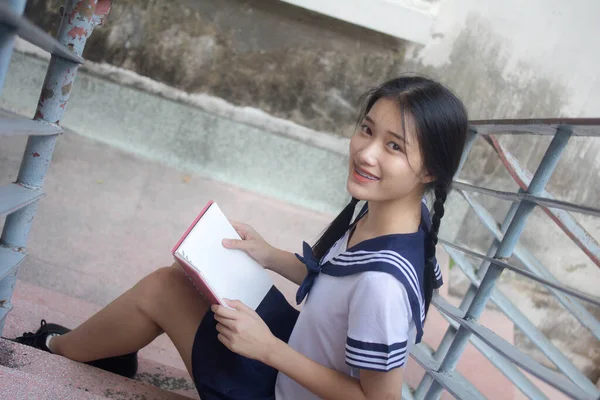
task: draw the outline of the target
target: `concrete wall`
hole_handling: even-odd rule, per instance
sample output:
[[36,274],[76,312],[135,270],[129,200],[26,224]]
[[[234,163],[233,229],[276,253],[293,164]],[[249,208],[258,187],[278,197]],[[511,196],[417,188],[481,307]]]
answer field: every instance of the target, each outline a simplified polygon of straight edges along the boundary
[[[86,59],[122,67],[184,91],[206,93],[226,100],[235,105],[257,107],[272,115],[290,120],[314,129],[350,135],[353,127],[355,104],[360,94],[377,81],[396,75],[403,61],[406,42],[398,39],[278,1],[252,0],[206,0],[144,1],[122,0],[115,2],[105,27],[94,32],[84,54]],[[26,15],[38,24],[51,31],[57,28],[60,0],[31,0],[27,2]]]

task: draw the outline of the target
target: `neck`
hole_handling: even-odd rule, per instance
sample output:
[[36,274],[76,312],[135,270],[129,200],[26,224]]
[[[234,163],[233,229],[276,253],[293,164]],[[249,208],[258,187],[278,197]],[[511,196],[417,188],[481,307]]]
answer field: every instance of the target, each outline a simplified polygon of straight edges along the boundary
[[369,201],[369,211],[362,221],[362,228],[367,232],[375,236],[391,234],[396,234],[413,233],[418,230],[421,219],[421,205],[422,193],[416,193],[397,200],[380,202],[374,201]]

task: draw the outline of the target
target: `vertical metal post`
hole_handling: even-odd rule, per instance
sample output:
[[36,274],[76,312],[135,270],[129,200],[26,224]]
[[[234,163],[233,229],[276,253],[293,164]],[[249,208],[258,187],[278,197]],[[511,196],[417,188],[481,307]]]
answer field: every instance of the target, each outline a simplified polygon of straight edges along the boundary
[[[0,24],[0,93],[1,95],[5,79],[9,66],[14,45],[16,34],[14,29],[5,25]],[[11,10],[18,14],[22,14],[25,8],[26,0],[8,0],[8,5]]]
[[[86,42],[95,27],[101,23],[110,10],[111,0],[68,0],[58,31],[57,39],[81,57]],[[77,63],[52,55],[40,96],[34,119],[47,121],[58,124],[63,117],[78,67]],[[16,183],[41,192],[46,173],[49,167],[58,135],[48,136],[29,136]],[[26,246],[28,237],[37,208],[37,201],[11,214],[7,217],[0,241],[4,245],[23,252]],[[14,274],[5,278],[0,284],[0,299],[5,300],[11,298],[16,279]],[[1,332],[3,324],[0,325]]]
[[[560,127],[557,131],[544,156],[531,182],[528,192],[533,195],[539,195],[550,178],[571,135],[569,127]],[[494,257],[498,259],[505,259],[511,256],[514,248],[525,226],[526,220],[536,204],[526,201],[521,201],[498,248]],[[465,314],[465,319],[474,321],[478,319],[485,308],[497,280],[504,269],[495,265],[490,265],[485,274],[479,288]],[[461,326],[458,330],[440,366],[440,372],[453,371],[468,342],[470,335],[469,331]],[[441,385],[437,382],[433,381],[425,396],[428,399],[438,399],[442,391]]]
[[[0,94],[1,94],[9,67],[13,50],[16,34],[15,30],[11,27],[0,24]],[[10,299],[12,292],[12,288],[16,279],[14,276],[6,276],[0,283],[0,300],[5,299]],[[23,13],[26,4],[26,0],[9,0],[8,5],[11,10],[20,15]],[[0,306],[2,308],[8,312],[12,307],[10,303],[3,302]],[[5,319],[1,319],[0,322],[0,334],[3,328]]]
[[[514,217],[519,205],[518,203],[513,203],[506,215],[500,227],[500,231],[505,234],[509,225]],[[471,284],[460,304],[460,309],[466,311],[470,305],[473,299],[477,289],[473,284]],[[483,260],[480,264],[479,268],[477,271],[477,277],[481,279],[485,274],[490,264],[490,261]],[[487,257],[493,257],[497,250],[500,244],[500,240],[494,239],[490,247],[486,253]],[[520,188],[519,193],[525,193]]]

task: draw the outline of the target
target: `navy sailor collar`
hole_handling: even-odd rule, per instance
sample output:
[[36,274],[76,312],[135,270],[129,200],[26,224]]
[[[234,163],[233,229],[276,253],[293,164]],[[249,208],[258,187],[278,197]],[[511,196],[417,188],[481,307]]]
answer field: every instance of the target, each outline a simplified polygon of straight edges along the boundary
[[[308,274],[297,291],[297,299],[298,305],[309,292],[315,280],[320,273],[332,276],[345,276],[368,271],[378,271],[388,273],[400,281],[406,289],[414,323],[417,331],[416,344],[421,341],[425,316],[423,282],[425,259],[424,248],[430,225],[429,211],[422,201],[421,223],[417,232],[406,234],[389,234],[362,241],[324,263],[314,258],[311,247],[305,242],[303,249],[303,256],[295,255],[307,266]],[[368,211],[368,202],[363,207],[349,228],[350,233],[355,228],[357,223]],[[436,260],[436,288],[442,285],[441,274]]]

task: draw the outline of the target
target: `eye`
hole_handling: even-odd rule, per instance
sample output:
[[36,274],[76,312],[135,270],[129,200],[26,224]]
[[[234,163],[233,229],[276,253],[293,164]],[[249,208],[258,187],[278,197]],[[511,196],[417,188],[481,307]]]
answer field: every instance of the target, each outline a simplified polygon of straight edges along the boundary
[[361,132],[362,132],[370,136],[372,135],[372,132],[369,126],[365,124],[362,124],[360,127]]
[[389,148],[394,151],[402,151],[402,149],[398,144],[393,142],[389,142],[388,145]]

